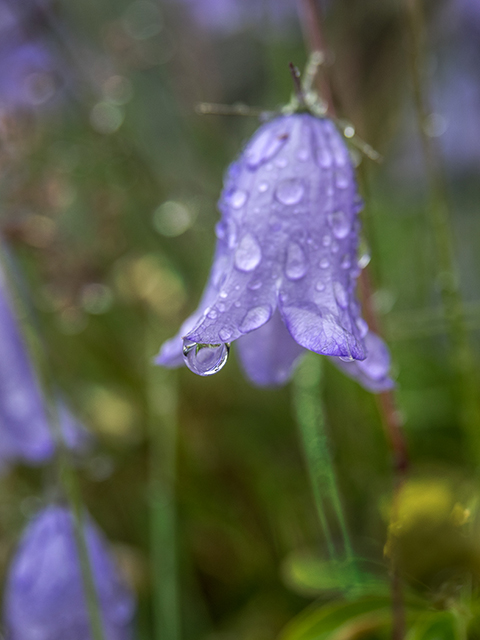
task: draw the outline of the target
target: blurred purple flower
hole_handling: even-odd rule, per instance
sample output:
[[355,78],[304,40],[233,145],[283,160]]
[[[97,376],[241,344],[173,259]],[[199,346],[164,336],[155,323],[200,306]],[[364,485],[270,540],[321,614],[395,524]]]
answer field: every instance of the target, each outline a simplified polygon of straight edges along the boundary
[[[5,588],[4,617],[7,639],[13,640],[91,640],[90,626],[73,526],[72,513],[64,507],[50,506],[38,514],[28,526],[23,535],[9,571]],[[91,519],[87,517],[84,529],[88,551],[101,611],[105,640],[129,640],[132,636],[131,628],[135,607],[134,598],[120,578],[107,547],[107,541]]]
[[57,413],[56,417],[60,426],[61,432],[65,446],[73,452],[81,455],[86,453],[91,449],[94,442],[93,434],[87,430],[83,424],[74,416],[65,402],[59,397],[56,408]]
[[20,107],[33,108],[45,105],[52,99],[61,83],[57,64],[48,49],[39,42],[11,41],[0,45],[0,58],[2,62],[0,70],[0,107],[4,109],[12,109]]
[[53,53],[48,44],[47,40],[38,33],[38,23],[42,18],[43,12],[47,7],[47,3],[37,1],[8,2],[0,0],[0,108],[10,110],[17,108],[34,108],[50,105],[58,90],[64,83],[65,75],[62,63]]
[[343,139],[331,121],[305,114],[278,117],[260,128],[239,158],[229,169],[219,205],[223,217],[217,226],[217,248],[210,277],[198,309],[182,326],[177,336],[163,345],[156,363],[169,367],[180,366],[184,358],[188,368],[201,375],[211,375],[222,367],[228,355],[228,343],[237,340],[240,358],[247,375],[256,385],[278,385],[286,383],[304,349],[347,361],[349,366],[342,368],[369,390],[377,392],[391,388],[388,351],[379,337],[370,334],[354,295],[355,280],[360,271],[357,260],[359,222],[356,215],[361,208],[351,159]]
[[256,27],[260,24],[264,25],[266,20],[274,26],[283,26],[296,19],[296,3],[291,0],[170,0],[175,4],[181,4],[186,8],[194,20],[201,28],[221,34],[230,34],[245,28]]
[[[16,460],[37,464],[46,461],[53,455],[55,447],[44,399],[14,312],[7,288],[4,274],[0,271],[0,468]],[[79,452],[84,451],[88,437],[84,435],[85,429],[78,425],[63,402],[58,401],[58,417],[67,446]]]

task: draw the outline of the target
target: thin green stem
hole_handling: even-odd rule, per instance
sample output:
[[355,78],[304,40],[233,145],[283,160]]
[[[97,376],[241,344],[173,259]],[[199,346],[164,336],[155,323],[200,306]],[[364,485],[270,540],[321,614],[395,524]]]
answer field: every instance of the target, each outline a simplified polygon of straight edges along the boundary
[[470,342],[460,289],[452,236],[450,205],[447,190],[446,181],[440,155],[435,142],[427,133],[428,120],[431,110],[428,97],[429,93],[428,81],[423,72],[424,66],[424,22],[422,8],[418,0],[405,0],[406,22],[409,39],[410,63],[415,107],[423,149],[429,187],[428,213],[433,236],[438,264],[438,278],[446,320],[452,348],[452,363],[458,377],[458,389],[462,410],[462,422],[476,461],[480,460],[480,405],[478,393],[478,373]]
[[342,537],[344,558],[353,568],[354,564],[354,556],[346,523],[329,448],[325,417],[320,391],[322,375],[322,365],[321,358],[316,355],[308,354],[296,371],[294,382],[294,405],[304,452],[318,516],[325,538],[330,557],[334,560],[338,560],[324,509],[324,503],[329,501],[337,520]]
[[150,365],[149,391],[150,495],[150,536],[152,559],[152,579],[154,594],[154,639],[159,640],[179,640],[181,634],[180,625],[178,580],[177,573],[175,483],[176,467],[177,429],[177,402],[176,373]]
[[93,640],[105,640],[101,610],[89,555],[85,532],[85,511],[83,506],[76,476],[65,456],[60,456],[63,460],[60,461],[61,468],[61,476],[71,510],[73,515],[75,540],[79,556],[79,560],[85,593],[85,597]]
[[[56,446],[56,460],[59,478],[65,492],[74,519],[74,535],[78,551],[81,572],[93,640],[105,640],[100,606],[89,556],[84,527],[83,507],[76,473],[70,459],[70,453],[65,444],[59,417],[57,392],[46,346],[40,339],[44,368],[44,393],[49,402],[49,423],[51,434]],[[0,272],[14,270],[15,266],[5,247],[0,252]],[[18,270],[15,270],[15,279],[21,286],[22,300],[28,311],[32,312],[32,308],[24,290],[22,277]]]

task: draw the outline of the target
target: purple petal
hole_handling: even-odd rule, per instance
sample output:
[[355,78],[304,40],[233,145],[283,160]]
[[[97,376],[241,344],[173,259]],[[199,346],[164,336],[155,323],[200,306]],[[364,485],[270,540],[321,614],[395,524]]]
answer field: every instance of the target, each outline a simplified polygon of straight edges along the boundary
[[225,276],[225,270],[229,264],[228,248],[226,238],[219,237],[210,276],[198,307],[191,316],[184,321],[175,337],[165,342],[155,360],[156,364],[171,368],[175,368],[184,364],[183,355],[183,338],[202,321],[206,310],[210,308],[217,298]]
[[241,337],[238,341],[238,352],[242,366],[248,378],[255,384],[259,386],[277,386],[285,384],[290,378],[297,363],[304,351],[292,338],[288,332],[278,311],[277,311],[269,321],[259,329]]
[[[182,361],[182,338],[193,344],[216,345],[242,339],[241,356],[248,375],[260,385],[286,381],[284,370],[292,370],[296,356],[286,347],[285,363],[279,360],[276,374],[272,369],[274,359],[268,356],[279,334],[277,308],[289,333],[283,331],[284,339],[291,343],[290,335],[300,346],[321,354],[361,360],[366,356],[363,338],[366,332],[354,291],[358,274],[357,253],[359,226],[357,214],[361,206],[350,156],[342,137],[331,121],[306,114],[296,114],[277,118],[260,127],[239,158],[228,170],[219,206],[222,216],[217,228],[218,244],[211,275],[200,305],[174,338],[163,346],[157,362],[166,366],[179,366]],[[265,369],[255,364],[254,344],[260,351],[261,339],[247,336],[256,332],[264,339]]]
[[62,434],[64,441],[66,447],[78,454],[85,454],[91,449],[94,439],[92,434],[85,427],[71,412],[67,405],[62,399],[58,399],[57,404],[58,420],[61,427]]
[[[73,515],[65,508],[52,506],[45,509],[33,519],[24,533],[9,571],[5,590],[4,617],[8,637],[12,640],[58,640],[62,638],[74,638],[78,640],[91,640],[90,626],[73,527]],[[103,627],[106,640],[127,640],[133,637],[130,628],[135,606],[133,598],[121,580],[109,554],[106,541],[101,533],[88,517],[84,528],[88,551],[101,611]]]
[[46,460],[53,454],[54,444],[50,431],[49,423],[39,385],[28,355],[26,346],[21,335],[9,298],[4,275],[0,272],[0,435],[2,443],[0,458],[11,459],[19,458],[31,462],[38,463]]
[[394,387],[394,381],[389,377],[390,369],[390,355],[387,347],[381,338],[371,331],[364,338],[367,351],[367,357],[362,361],[345,362],[337,358],[329,358],[341,371],[354,379],[358,382],[365,388],[374,393],[381,393]]

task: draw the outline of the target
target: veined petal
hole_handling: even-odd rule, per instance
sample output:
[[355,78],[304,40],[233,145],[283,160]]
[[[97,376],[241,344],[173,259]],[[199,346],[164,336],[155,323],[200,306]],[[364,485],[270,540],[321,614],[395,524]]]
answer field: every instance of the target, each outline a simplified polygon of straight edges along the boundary
[[289,334],[279,313],[277,310],[270,320],[259,329],[241,337],[238,341],[238,351],[241,363],[247,376],[256,386],[277,386],[285,384],[290,378],[295,367],[304,350]]
[[365,358],[365,352],[362,344],[340,324],[337,318],[327,310],[323,309],[293,306],[281,306],[280,311],[290,334],[298,344],[318,354],[331,355],[359,360]]
[[[360,316],[360,308],[355,297],[355,282],[359,272],[357,257],[359,226],[357,215],[362,203],[358,195],[352,162],[342,137],[331,121],[304,113],[278,117],[260,127],[237,160],[228,170],[219,205],[222,217],[217,227],[218,244],[209,283],[198,309],[186,322],[177,336],[162,347],[157,363],[177,367],[182,361],[182,337],[196,344],[216,345],[240,339],[241,358],[248,375],[258,384],[282,384],[302,347],[324,355],[363,360],[366,356],[364,337],[368,329]],[[282,350],[286,358],[277,362],[272,353],[282,334],[286,347]],[[279,317],[285,322],[286,331],[279,330]],[[298,345],[298,350],[291,349],[293,339]],[[256,353],[262,353],[262,358],[255,359]]]
[[178,332],[174,337],[163,344],[158,355],[155,359],[155,363],[170,368],[174,368],[183,365],[183,338],[198,325],[204,316],[205,310],[210,308],[218,296],[221,287],[225,278],[225,271],[228,270],[229,264],[227,238],[219,237],[210,276],[197,309],[183,322]]

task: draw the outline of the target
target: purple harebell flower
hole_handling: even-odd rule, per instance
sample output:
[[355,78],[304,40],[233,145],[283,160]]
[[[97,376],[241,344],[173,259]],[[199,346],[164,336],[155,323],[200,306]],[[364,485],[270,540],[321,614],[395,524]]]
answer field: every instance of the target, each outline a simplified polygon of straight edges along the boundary
[[[19,459],[28,464],[37,464],[45,462],[51,458],[55,450],[55,443],[45,401],[22,334],[7,287],[5,275],[0,267],[0,469]],[[91,443],[91,438],[85,428],[77,422],[64,402],[58,398],[57,403],[57,416],[63,438],[66,446],[77,453],[85,453]]]
[[281,385],[288,381],[299,358],[305,349],[331,357],[341,368],[371,391],[380,392],[392,387],[389,376],[390,358],[384,343],[372,333],[360,315],[360,308],[354,293],[356,279],[360,272],[357,259],[360,224],[357,215],[362,206],[348,149],[332,121],[305,113],[277,117],[260,127],[239,157],[229,168],[219,206],[222,216],[217,226],[217,246],[210,277],[198,309],[182,326],[178,335],[163,345],[156,363],[169,367],[179,366],[185,361],[189,368],[200,375],[209,375],[219,370],[227,359],[229,344],[237,339],[240,359],[248,377],[257,385]]
[[[10,568],[5,590],[4,617],[6,636],[9,640],[92,640],[73,526],[73,516],[67,508],[51,505],[38,514],[29,525],[24,533]],[[120,579],[109,553],[103,536],[91,520],[87,519],[84,530],[102,616],[105,640],[128,640],[132,637],[131,624],[135,606],[133,598]]]

